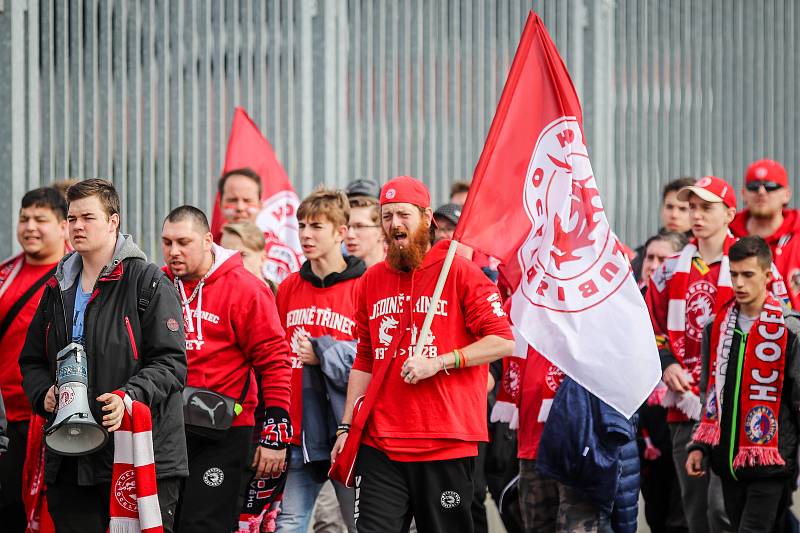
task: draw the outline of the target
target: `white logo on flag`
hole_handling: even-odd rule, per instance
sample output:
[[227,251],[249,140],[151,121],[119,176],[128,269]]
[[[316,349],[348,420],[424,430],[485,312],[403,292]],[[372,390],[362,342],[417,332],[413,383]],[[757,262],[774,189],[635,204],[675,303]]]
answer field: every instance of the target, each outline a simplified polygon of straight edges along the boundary
[[520,289],[531,304],[560,312],[577,312],[596,306],[617,291],[628,277],[630,266],[606,220],[579,124],[574,117],[562,117],[545,128],[537,143],[528,167],[524,199],[526,212],[532,223],[532,229],[518,256],[524,273]]

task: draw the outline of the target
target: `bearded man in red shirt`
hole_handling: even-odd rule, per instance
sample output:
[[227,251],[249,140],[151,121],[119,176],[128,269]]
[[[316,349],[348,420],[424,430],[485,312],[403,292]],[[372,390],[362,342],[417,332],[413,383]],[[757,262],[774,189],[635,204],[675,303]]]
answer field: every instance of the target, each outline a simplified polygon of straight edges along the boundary
[[472,532],[472,476],[478,442],[487,441],[486,405],[487,364],[514,351],[511,330],[497,290],[476,265],[458,255],[454,259],[420,357],[412,357],[450,241],[442,241],[431,247],[430,228],[433,219],[428,189],[417,179],[400,175],[384,185],[380,196],[382,226],[389,247],[386,260],[371,267],[364,275],[355,313],[359,342],[355,361],[350,375],[345,413],[331,457],[334,461],[345,445],[356,400],[367,393],[363,406],[372,406],[361,440],[355,471],[357,531],[386,533],[407,531],[413,517],[420,532]]
[[798,210],[787,208],[792,196],[792,191],[785,168],[779,162],[768,159],[754,161],[747,169],[742,194],[746,208],[737,214],[730,226],[731,233],[740,238],[749,235],[759,236],[765,240],[771,249],[774,264],[786,283],[793,309],[800,309],[800,216]]

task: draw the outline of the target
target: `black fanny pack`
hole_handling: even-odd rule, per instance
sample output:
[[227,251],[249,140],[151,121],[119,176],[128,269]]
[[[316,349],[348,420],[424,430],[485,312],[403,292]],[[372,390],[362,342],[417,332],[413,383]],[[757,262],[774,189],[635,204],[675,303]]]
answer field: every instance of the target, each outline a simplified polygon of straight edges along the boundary
[[209,389],[187,386],[182,390],[184,421],[187,433],[213,441],[221,440],[231,426],[235,417],[241,413],[243,403],[248,391],[251,377],[248,370],[248,375],[238,401],[231,397],[216,392]]

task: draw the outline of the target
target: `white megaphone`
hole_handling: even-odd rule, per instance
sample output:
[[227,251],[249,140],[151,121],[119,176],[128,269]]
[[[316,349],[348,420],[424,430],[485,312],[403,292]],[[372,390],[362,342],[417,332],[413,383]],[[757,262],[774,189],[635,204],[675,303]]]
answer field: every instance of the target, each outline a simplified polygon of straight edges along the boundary
[[71,343],[59,352],[56,357],[58,401],[56,417],[51,426],[46,430],[44,439],[47,447],[57,454],[69,456],[85,455],[94,452],[105,444],[108,438],[108,432],[98,424],[91,413],[88,400],[87,360],[83,346],[77,343]]

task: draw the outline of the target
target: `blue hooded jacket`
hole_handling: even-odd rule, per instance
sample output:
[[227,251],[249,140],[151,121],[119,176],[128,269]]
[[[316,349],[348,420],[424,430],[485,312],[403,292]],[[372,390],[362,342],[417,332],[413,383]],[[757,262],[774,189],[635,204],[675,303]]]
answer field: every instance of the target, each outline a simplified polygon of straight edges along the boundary
[[638,502],[639,482],[638,451],[636,441],[636,423],[634,419],[629,420],[567,376],[556,394],[546,422],[537,453],[536,468],[542,475],[556,480],[575,489],[589,501],[611,516],[613,530],[618,533],[635,533]]

